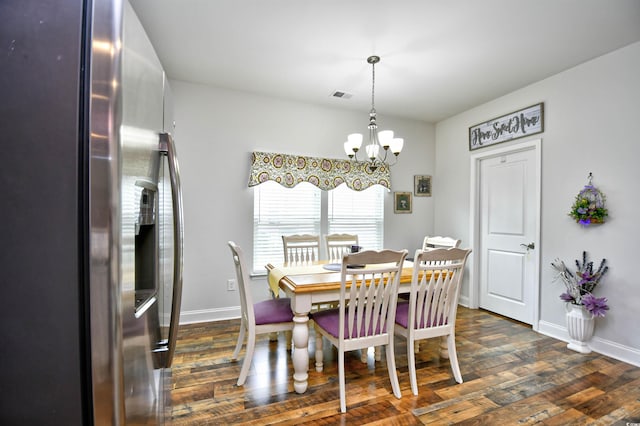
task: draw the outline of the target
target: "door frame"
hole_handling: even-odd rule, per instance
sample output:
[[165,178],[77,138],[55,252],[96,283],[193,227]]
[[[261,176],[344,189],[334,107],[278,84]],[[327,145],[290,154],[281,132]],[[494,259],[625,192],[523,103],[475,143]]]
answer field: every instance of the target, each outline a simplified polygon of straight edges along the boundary
[[535,182],[536,202],[534,209],[536,230],[534,236],[537,248],[530,254],[534,257],[534,281],[536,285],[533,299],[534,311],[532,327],[534,331],[538,330],[540,310],[540,269],[541,247],[540,239],[541,231],[541,188],[542,176],[541,159],[542,139],[534,139],[505,147],[481,152],[470,155],[470,245],[474,253],[479,253],[472,260],[470,267],[469,280],[469,308],[479,309],[480,278],[480,263],[479,259],[481,238],[480,233],[480,163],[484,160],[504,155],[530,150],[534,150],[535,156],[537,181]]

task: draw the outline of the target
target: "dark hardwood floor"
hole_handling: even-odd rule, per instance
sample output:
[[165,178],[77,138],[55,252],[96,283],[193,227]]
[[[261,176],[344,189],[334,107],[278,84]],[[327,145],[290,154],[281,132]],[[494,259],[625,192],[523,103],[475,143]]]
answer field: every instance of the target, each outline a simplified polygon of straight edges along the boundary
[[290,425],[388,425],[448,424],[479,425],[540,424],[551,425],[640,425],[640,368],[595,353],[584,355],[568,350],[565,343],[533,332],[530,327],[484,311],[459,308],[457,327],[457,348],[464,384],[457,384],[452,376],[449,361],[438,356],[438,338],[423,342],[417,360],[419,395],[413,396],[410,389],[404,340],[396,337],[396,361],[403,398],[397,400],[392,394],[385,361],[375,362],[370,351],[367,364],[360,363],[360,352],[348,354],[345,361],[346,369],[347,413],[340,414],[335,350],[325,343],[325,372],[317,373],[313,365],[314,341],[310,346],[309,389],[304,395],[296,394],[292,388],[292,363],[282,334],[277,342],[270,342],[267,336],[259,337],[252,367],[245,385],[239,388],[235,385],[245,350],[237,363],[229,360],[235,346],[240,320],[185,325],[180,328],[171,381],[172,425],[262,425],[267,424]]

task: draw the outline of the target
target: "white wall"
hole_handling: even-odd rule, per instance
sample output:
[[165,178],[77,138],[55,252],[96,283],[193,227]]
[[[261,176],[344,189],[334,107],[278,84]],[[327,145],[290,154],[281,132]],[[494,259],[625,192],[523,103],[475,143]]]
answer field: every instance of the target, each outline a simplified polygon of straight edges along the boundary
[[[235,276],[227,241],[233,240],[243,248],[248,262],[252,259],[253,190],[247,187],[251,152],[257,150],[344,159],[343,143],[349,133],[366,131],[368,110],[358,112],[332,109],[177,81],[170,81],[175,102],[176,142],[184,191],[185,238],[184,281],[181,323],[238,317],[239,294],[226,291],[226,280]],[[379,108],[378,121],[382,128],[390,128],[406,140],[398,165],[392,168],[392,191],[413,191],[413,176],[417,174],[435,174],[435,129],[433,125],[385,116],[384,110]],[[413,252],[421,244],[423,236],[433,231],[433,199],[425,197],[414,198],[413,214],[393,214],[392,192],[385,199],[385,247],[398,249],[406,248]],[[268,297],[266,278],[252,279],[253,294],[258,301]]]
[[[468,150],[468,127],[539,102],[544,102],[544,133],[509,143],[513,144],[532,139],[542,138],[542,200],[541,235],[540,332],[566,339],[564,307],[558,296],[564,289],[563,284],[551,282],[554,275],[549,263],[557,257],[571,263],[586,250],[597,265],[601,258],[607,258],[610,269],[595,293],[608,298],[611,309],[605,318],[598,318],[592,348],[640,366],[640,275],[636,269],[638,258],[637,246],[640,235],[640,199],[637,194],[639,177],[637,163],[640,156],[640,42],[626,47],[438,123],[436,127],[436,174],[434,182],[435,231],[463,238],[462,246],[469,245],[470,154]],[[589,172],[594,174],[594,184],[606,194],[610,217],[604,225],[582,228],[567,215],[575,196],[586,183]],[[468,283],[463,290],[463,297],[469,297]]]

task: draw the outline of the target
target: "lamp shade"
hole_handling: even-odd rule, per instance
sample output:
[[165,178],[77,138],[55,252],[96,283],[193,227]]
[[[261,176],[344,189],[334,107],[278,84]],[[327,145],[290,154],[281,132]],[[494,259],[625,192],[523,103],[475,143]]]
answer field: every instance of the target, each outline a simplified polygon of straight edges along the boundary
[[395,154],[398,155],[402,150],[404,142],[404,138],[393,138],[391,142],[390,147],[391,151]]
[[394,133],[392,130],[383,130],[379,132],[378,133],[378,139],[380,146],[381,146],[386,149],[390,146],[393,139]]
[[361,146],[363,139],[363,135],[359,133],[352,133],[354,134],[349,134],[347,140],[353,150],[359,150]]
[[355,153],[352,148],[348,140],[345,142],[344,143],[344,150],[347,156],[351,157],[355,155]]
[[378,145],[374,144],[370,144],[366,146],[366,148],[367,156],[371,159],[373,160],[374,159],[378,156],[379,148],[380,148]]

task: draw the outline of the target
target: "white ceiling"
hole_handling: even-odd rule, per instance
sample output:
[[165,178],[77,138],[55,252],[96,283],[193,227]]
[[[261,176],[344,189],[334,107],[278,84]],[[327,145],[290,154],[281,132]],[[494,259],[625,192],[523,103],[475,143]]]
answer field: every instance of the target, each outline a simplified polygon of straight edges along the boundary
[[[371,105],[371,67],[365,59],[374,53],[382,60],[376,67],[376,108],[380,116],[389,115],[436,122],[629,44],[640,40],[640,0],[129,0],[147,31],[170,78],[333,107],[361,110],[366,114]],[[329,96],[336,90],[352,93],[352,99],[340,99]]]

